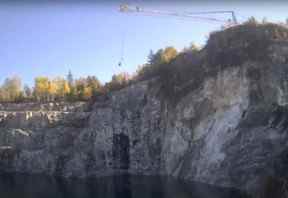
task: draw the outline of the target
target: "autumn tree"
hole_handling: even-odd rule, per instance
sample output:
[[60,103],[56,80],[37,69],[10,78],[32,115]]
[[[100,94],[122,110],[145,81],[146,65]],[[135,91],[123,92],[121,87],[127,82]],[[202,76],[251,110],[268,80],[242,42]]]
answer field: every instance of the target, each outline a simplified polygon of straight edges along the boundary
[[[89,76],[85,78],[74,79],[70,71],[67,78],[58,77],[53,79],[49,79],[48,77],[41,76],[35,78],[33,88],[28,87],[26,84],[22,90],[20,78],[15,77],[11,78],[7,78],[4,83],[0,88],[0,102],[7,101],[7,102],[24,101],[30,101],[35,100],[41,102],[63,101],[67,101],[90,100],[93,96],[97,96],[106,93],[105,88],[97,78],[96,76]],[[127,73],[122,73],[117,75],[114,75],[109,85],[111,85],[111,90],[120,88],[127,85],[129,77]]]
[[16,77],[6,78],[5,80],[2,86],[1,85],[0,98],[1,100],[7,102],[12,102],[16,101],[22,96],[21,87],[21,80],[20,78],[15,76]]
[[70,93],[70,88],[68,83],[64,78],[58,77],[54,79],[53,78],[51,85],[53,85],[55,89],[54,92],[55,90],[55,97],[59,100],[65,100],[66,96]]
[[168,63],[169,62],[176,57],[178,53],[176,49],[173,47],[166,47],[163,51],[163,49],[158,50],[154,55],[152,51],[150,51],[150,53],[148,57],[148,64],[153,65],[159,65],[164,63]]
[[1,102],[5,102],[7,100],[5,92],[3,88],[1,86],[0,88],[0,98]]
[[48,78],[46,77],[37,77],[35,78],[34,91],[34,95],[36,99],[36,100],[41,101],[47,101],[49,97],[49,88],[50,82]]
[[176,49],[173,47],[168,47],[166,48],[165,48],[163,53],[162,56],[162,62],[160,63],[168,63],[176,57],[178,53]]
[[161,49],[159,50],[155,53],[152,52],[154,51],[150,51],[148,58],[147,64],[145,64],[139,67],[137,71],[137,75],[139,79],[145,79],[150,78],[154,76],[156,76],[160,74],[162,68],[160,67],[164,67],[170,62],[174,59],[175,59],[178,54],[177,50],[173,47],[166,47],[165,49]]

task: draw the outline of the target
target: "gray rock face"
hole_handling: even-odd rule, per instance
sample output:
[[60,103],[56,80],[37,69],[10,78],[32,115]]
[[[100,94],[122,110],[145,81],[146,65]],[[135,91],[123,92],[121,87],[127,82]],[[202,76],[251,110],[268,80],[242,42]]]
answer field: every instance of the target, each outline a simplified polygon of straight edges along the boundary
[[[121,90],[112,93],[106,101],[96,102],[91,111],[87,112],[82,109],[75,111],[29,110],[25,107],[23,111],[17,109],[8,111],[9,107],[4,105],[0,114],[0,171],[40,173],[69,177],[86,177],[115,174],[125,172],[136,174],[164,174],[186,179],[225,186],[230,186],[245,189],[250,189],[255,187],[264,176],[286,175],[288,147],[287,143],[288,111],[288,66],[283,63],[273,63],[265,64],[248,61],[240,66],[226,67],[215,75],[205,77],[200,87],[189,92],[173,105],[158,95],[160,89],[157,79],[139,82]],[[74,109],[71,103],[70,109]]]

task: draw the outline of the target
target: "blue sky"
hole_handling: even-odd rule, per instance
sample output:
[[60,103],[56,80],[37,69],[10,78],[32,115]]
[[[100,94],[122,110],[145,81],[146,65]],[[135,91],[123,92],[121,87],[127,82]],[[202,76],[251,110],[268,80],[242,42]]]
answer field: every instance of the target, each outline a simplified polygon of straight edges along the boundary
[[[15,75],[22,77],[24,83],[32,85],[35,76],[65,76],[70,69],[75,77],[90,75],[95,75],[103,82],[110,80],[113,73],[124,71],[132,72],[136,70],[137,66],[145,62],[150,49],[155,50],[168,46],[174,46],[179,50],[193,42],[197,44],[204,44],[210,32],[219,29],[222,24],[191,20],[183,20],[173,17],[120,14],[117,9],[121,2],[115,1],[108,3],[93,2],[79,3],[50,3],[53,1],[46,1],[45,3],[22,1],[11,3],[0,1],[0,83],[7,77]],[[271,21],[284,21],[287,17],[288,4],[277,2],[272,3],[257,1],[253,1],[241,3],[234,1],[218,3],[214,1],[202,3],[198,2],[187,2],[169,3],[148,1],[135,0],[132,4],[141,6],[148,9],[169,10],[181,12],[188,11],[235,10],[239,19],[244,20],[253,15],[259,19],[266,17]],[[121,55],[121,44],[124,39],[124,64],[120,69],[117,65]]]

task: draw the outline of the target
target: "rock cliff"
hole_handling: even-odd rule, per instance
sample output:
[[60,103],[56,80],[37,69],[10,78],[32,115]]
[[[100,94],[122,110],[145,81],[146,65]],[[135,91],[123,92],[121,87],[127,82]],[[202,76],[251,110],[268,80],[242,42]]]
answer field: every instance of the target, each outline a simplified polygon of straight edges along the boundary
[[[212,36],[198,57],[201,63],[193,74],[189,74],[185,83],[169,84],[174,99],[172,101],[165,92],[166,82],[160,77],[138,82],[118,91],[113,92],[104,100],[96,101],[90,109],[74,108],[72,103],[66,110],[49,108],[10,108],[8,104],[0,105],[0,170],[11,172],[42,173],[67,177],[85,177],[115,174],[126,172],[137,174],[161,174],[208,183],[245,189],[254,188],[266,176],[287,175],[288,133],[288,44],[285,39],[279,40],[271,38],[265,49],[245,54],[242,50],[249,49],[258,43],[251,43],[254,35],[252,31],[260,27],[247,28],[251,31],[246,35],[248,39],[237,43],[220,41],[225,32],[232,41],[241,29],[235,28]],[[185,63],[190,64],[189,55]],[[233,60],[240,60],[233,65]]]

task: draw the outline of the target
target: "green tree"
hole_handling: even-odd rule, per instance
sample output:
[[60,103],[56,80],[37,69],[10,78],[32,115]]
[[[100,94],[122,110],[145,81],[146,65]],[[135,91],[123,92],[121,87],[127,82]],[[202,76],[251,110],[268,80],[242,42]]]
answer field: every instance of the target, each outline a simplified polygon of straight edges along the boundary
[[72,72],[69,70],[67,77],[67,81],[69,85],[70,88],[74,87],[74,78]]
[[95,95],[100,92],[101,86],[102,88],[101,82],[96,78],[98,77],[92,76],[88,76],[86,80],[87,80],[87,86],[92,90],[92,94]]
[[80,78],[76,80],[75,83],[75,94],[77,99],[80,100],[84,100],[85,91],[86,83],[86,79],[84,78]]
[[153,66],[161,64],[163,61],[163,49],[158,50],[154,55],[153,51],[151,54],[151,51],[148,57],[148,64],[151,65],[155,65]]
[[160,75],[160,73],[162,69],[162,67],[164,67],[170,62],[174,59],[175,59],[178,54],[177,50],[173,47],[166,47],[163,51],[163,49],[158,50],[156,53],[153,53],[153,51],[150,51],[148,58],[147,64],[145,64],[141,66],[137,69],[137,74],[136,78],[141,79],[146,79],[150,78],[154,76]]
[[113,91],[118,90],[128,85],[130,77],[128,73],[124,72],[123,73],[115,74],[112,76],[112,80],[104,86],[106,86],[106,87],[109,91]]
[[253,17],[251,17],[246,21],[248,22],[244,22],[247,24],[252,25],[257,25],[258,23],[255,17],[251,16]]

